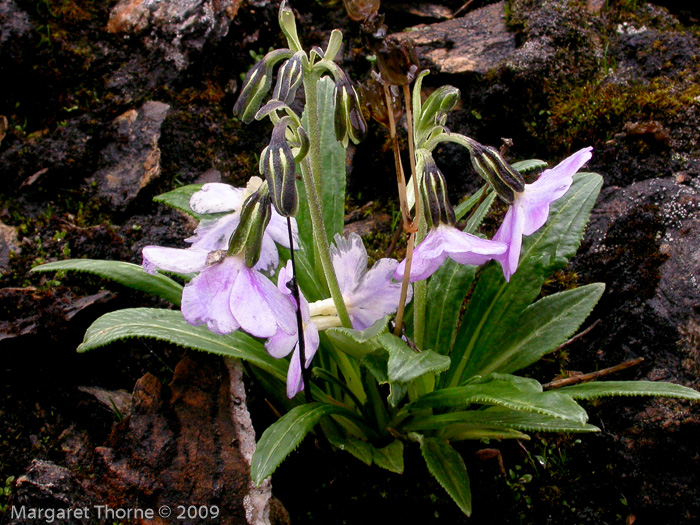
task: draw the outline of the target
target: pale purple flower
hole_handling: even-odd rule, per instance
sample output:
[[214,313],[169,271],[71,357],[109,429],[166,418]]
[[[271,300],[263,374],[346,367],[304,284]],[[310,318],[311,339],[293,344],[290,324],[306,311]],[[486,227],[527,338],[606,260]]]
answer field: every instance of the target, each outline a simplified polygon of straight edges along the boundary
[[[193,249],[200,249],[208,252],[228,249],[228,241],[240,222],[240,210],[246,198],[257,189],[262,181],[259,177],[252,177],[246,188],[235,188],[227,184],[219,183],[210,183],[204,184],[201,190],[193,194],[190,200],[190,208],[195,212],[201,214],[231,212],[219,218],[203,220],[195,231],[195,235],[187,239]],[[273,207],[270,220],[263,237],[260,259],[255,266],[255,269],[268,272],[275,269],[280,261],[275,243],[286,248],[290,247],[286,218],[282,217]],[[296,221],[292,218],[292,230],[296,245],[298,241],[298,235]]]
[[[298,327],[295,321],[294,331],[289,333],[281,329],[266,341],[265,347],[269,354],[277,358],[282,358],[292,353],[287,376],[287,394],[290,399],[305,388],[302,374]],[[309,367],[315,355],[320,343],[318,329],[315,323],[311,322],[308,302],[299,290],[300,295],[302,324],[304,338],[305,368]],[[297,304],[287,284],[293,275],[291,261],[279,271],[277,287],[295,312]]]
[[[361,237],[354,233],[350,233],[347,237],[335,236],[335,244],[330,247],[333,265],[344,301],[354,329],[359,330],[364,330],[383,317],[397,311],[400,301],[401,283],[391,282],[399,262],[393,259],[383,258],[376,262],[371,269],[367,270],[368,256]],[[407,301],[411,299],[412,291],[409,287]]]
[[281,331],[290,334],[296,331],[295,311],[281,291],[266,277],[258,271],[247,267],[243,255],[225,256],[225,252],[208,252],[197,249],[178,249],[154,246],[144,247],[144,266],[147,271],[157,268],[178,273],[200,272],[183,289],[181,311],[186,321],[195,326],[206,324],[210,331],[219,334],[228,334],[240,328],[253,336],[263,338],[271,337]]
[[573,176],[591,157],[592,148],[588,147],[580,150],[569,157],[553,168],[544,171],[538,179],[531,184],[526,184],[523,192],[515,193],[514,201],[508,210],[499,229],[493,239],[507,244],[507,250],[496,258],[502,266],[504,276],[507,282],[518,267],[523,235],[530,235],[543,226],[548,218],[550,204],[563,196],[569,189],[573,181]]
[[[431,229],[425,238],[414,250],[411,267],[410,282],[420,281],[428,278],[443,264],[448,257],[458,263],[465,265],[481,265],[505,252],[507,248],[506,244],[492,240],[483,239],[474,235],[464,232],[448,224],[441,223]],[[394,279],[400,281],[404,278],[406,263],[405,259],[398,266],[394,274]]]

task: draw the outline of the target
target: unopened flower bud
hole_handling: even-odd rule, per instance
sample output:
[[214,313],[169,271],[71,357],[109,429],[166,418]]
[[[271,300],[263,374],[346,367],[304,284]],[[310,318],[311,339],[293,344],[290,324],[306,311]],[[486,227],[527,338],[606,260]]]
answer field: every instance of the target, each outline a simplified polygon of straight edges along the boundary
[[419,68],[419,62],[412,43],[406,39],[398,39],[394,37],[387,37],[378,48],[376,52],[379,70],[384,81],[392,85],[404,85],[409,84],[414,80]]
[[280,6],[278,14],[278,21],[281,29],[287,39],[289,47],[296,51],[301,51],[301,45],[297,31],[295,17],[293,11],[288,5],[286,0],[283,0]]
[[296,95],[297,90],[303,79],[303,72],[301,55],[304,53],[300,51],[282,64],[279,69],[277,75],[277,81],[273,93],[273,99],[281,101],[288,105],[292,103]]
[[279,49],[269,53],[248,72],[244,81],[238,98],[234,106],[233,111],[234,115],[239,117],[246,124],[252,122],[261,105],[263,99],[269,91],[272,85],[273,66],[279,61],[290,57],[292,53],[289,49]]
[[367,126],[360,109],[359,97],[347,76],[342,74],[341,79],[336,82],[334,95],[335,105],[334,123],[336,138],[340,142],[346,147],[349,139],[355,144],[359,143],[366,136]]
[[263,150],[260,161],[260,168],[267,181],[274,206],[280,215],[287,217],[295,215],[298,208],[298,201],[295,174],[295,159],[290,146],[286,138],[287,129],[292,120],[290,117],[283,117],[275,126],[271,135],[270,144]]
[[450,225],[454,225],[455,221],[455,216],[453,208],[449,202],[445,178],[443,174],[438,168],[431,155],[428,154],[423,156],[423,175],[422,186],[424,201],[433,226],[436,226],[441,223]]
[[459,101],[460,95],[460,90],[450,85],[445,85],[435,90],[426,100],[422,106],[421,111],[416,128],[416,135],[419,136],[429,133],[434,126],[444,126],[446,121],[447,113],[455,107]]
[[472,164],[481,177],[485,179],[491,185],[502,200],[509,204],[513,204],[515,194],[524,191],[525,186],[525,182],[521,174],[508,164],[496,150],[473,141],[470,148]]
[[239,224],[229,242],[228,255],[234,255],[244,251],[245,265],[252,269],[260,258],[265,230],[271,218],[271,204],[270,195],[266,184],[262,184],[258,190],[248,197],[242,205]]

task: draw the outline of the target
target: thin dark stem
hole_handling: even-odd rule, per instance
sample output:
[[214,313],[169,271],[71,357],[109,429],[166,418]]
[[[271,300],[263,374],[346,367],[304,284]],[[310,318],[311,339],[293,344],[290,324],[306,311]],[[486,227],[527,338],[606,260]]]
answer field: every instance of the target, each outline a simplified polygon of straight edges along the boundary
[[305,397],[307,402],[313,402],[311,391],[310,380],[310,372],[306,366],[306,356],[300,295],[296,277],[296,269],[294,255],[294,244],[291,221],[291,217],[287,217],[287,224],[290,246],[290,258],[292,265],[292,278],[287,284],[290,288],[292,296],[295,300],[297,305],[296,312],[298,331],[298,341],[300,356],[301,372],[304,385],[304,389]]

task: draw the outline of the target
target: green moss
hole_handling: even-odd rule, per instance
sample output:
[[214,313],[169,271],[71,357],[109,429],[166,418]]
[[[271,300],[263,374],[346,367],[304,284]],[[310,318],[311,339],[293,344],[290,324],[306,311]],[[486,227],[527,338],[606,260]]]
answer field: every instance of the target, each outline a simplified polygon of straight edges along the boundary
[[697,101],[700,96],[700,79],[687,75],[675,81],[664,78],[654,79],[650,82],[630,85],[590,82],[566,92],[560,92],[553,96],[549,119],[549,126],[553,142],[560,144],[569,144],[575,139],[579,142],[592,143],[608,140],[616,133],[621,132],[625,123],[634,121],[663,120],[672,118],[680,111]]

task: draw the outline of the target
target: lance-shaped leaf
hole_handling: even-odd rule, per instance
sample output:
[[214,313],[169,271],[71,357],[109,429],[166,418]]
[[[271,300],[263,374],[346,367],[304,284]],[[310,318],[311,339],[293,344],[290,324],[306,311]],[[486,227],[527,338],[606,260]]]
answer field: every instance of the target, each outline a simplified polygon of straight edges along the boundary
[[407,383],[425,374],[436,374],[446,370],[449,366],[450,361],[449,357],[438,354],[430,350],[425,350],[418,352],[411,350],[400,338],[388,333],[378,337],[378,341],[389,354],[387,368],[388,380],[392,383]]
[[561,388],[556,390],[575,399],[592,399],[611,396],[659,396],[686,399],[700,401],[700,392],[681,385],[664,382],[640,381],[602,381],[598,382],[592,382]]
[[455,433],[471,428],[513,429],[531,432],[560,432],[567,433],[590,432],[599,432],[598,428],[589,424],[584,424],[533,412],[515,411],[505,407],[495,406],[480,410],[474,410],[451,412],[435,415],[419,415],[412,419],[408,419],[398,428],[402,431],[431,431],[455,428]]
[[251,461],[251,479],[257,486],[271,475],[286,457],[300,444],[303,439],[323,417],[333,414],[354,418],[358,416],[341,406],[316,402],[302,405],[294,408],[265,430],[259,440]]
[[63,271],[73,271],[92,274],[118,283],[125,286],[152,294],[167,300],[176,305],[180,305],[183,287],[175,281],[162,274],[147,274],[142,266],[124,262],[86,259],[73,259],[49,263],[32,268],[32,272]]
[[286,361],[275,359],[267,353],[261,343],[240,331],[225,335],[217,335],[208,330],[206,326],[192,326],[186,322],[179,311],[149,308],[132,308],[108,313],[97,319],[86,331],[83,343],[78,348],[78,352],[84,352],[108,345],[116,341],[139,337],[156,339],[187,348],[204,351],[224,356],[243,359],[271,374],[282,381],[286,381],[287,369]]
[[285,136],[288,128],[294,121],[289,117],[282,117],[275,126],[271,135],[270,145],[263,150],[260,161],[261,172],[264,173],[275,208],[281,216],[287,217],[295,215],[298,208],[298,200],[295,175],[296,167],[294,156]]
[[459,507],[467,516],[471,516],[472,508],[470,483],[466,467],[462,458],[456,450],[445,440],[417,435],[421,451],[429,471],[452,498]]
[[477,354],[470,362],[467,371],[469,375],[486,375],[493,372],[512,373],[538,361],[544,355],[553,351],[564,342],[580,327],[602,295],[605,287],[602,283],[594,283],[583,287],[558,293],[544,298],[526,308],[518,318],[511,331],[504,333],[495,346],[495,350],[489,354],[485,352]]
[[362,331],[341,327],[334,327],[325,331],[326,335],[337,348],[358,360],[362,360],[366,356],[382,347],[378,337],[388,332],[388,315],[375,323],[370,327]]
[[424,395],[403,409],[406,410],[416,410],[424,408],[463,408],[476,404],[501,406],[520,411],[532,412],[577,422],[583,425],[587,419],[586,412],[569,396],[556,392],[542,392],[538,382],[524,382],[522,377],[514,380],[514,376],[503,376],[485,383],[474,384],[458,387],[441,389]]
[[185,185],[168,192],[159,195],[153,198],[154,202],[162,203],[180,210],[192,216],[200,221],[207,218],[211,218],[211,214],[202,214],[194,212],[190,206],[190,200],[193,195],[202,189],[203,184],[194,184],[190,185]]
[[575,253],[579,245],[592,208],[602,185],[602,179],[598,174],[575,174],[573,183],[566,195],[552,204],[548,221],[541,229],[523,239],[519,270],[511,278],[510,283],[505,282],[500,266],[493,264],[484,269],[469,302],[453,348],[451,368],[445,379],[445,386],[455,386],[462,383],[470,377],[470,359],[488,366],[489,356],[497,360],[498,356],[497,340],[516,326],[520,315],[538,295],[546,277],[556,270],[562,268]]

